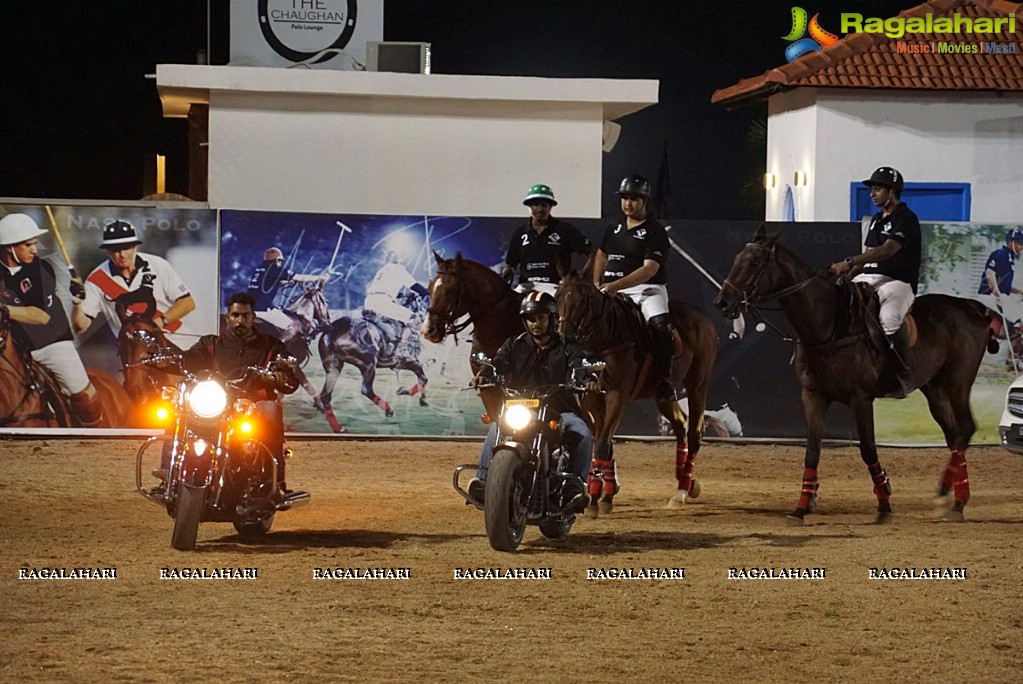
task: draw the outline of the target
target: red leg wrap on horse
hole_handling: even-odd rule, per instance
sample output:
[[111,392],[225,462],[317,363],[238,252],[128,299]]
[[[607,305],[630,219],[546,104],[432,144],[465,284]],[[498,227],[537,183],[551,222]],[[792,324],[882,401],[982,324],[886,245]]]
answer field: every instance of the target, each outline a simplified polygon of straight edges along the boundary
[[891,491],[890,482],[884,470],[878,462],[867,466],[874,484],[874,493],[879,500],[886,500],[890,497]]
[[603,494],[606,496],[612,496],[618,492],[619,486],[616,470],[616,461],[612,458],[607,462],[607,467],[602,470],[603,488]]
[[375,404],[386,412],[390,411],[389,403],[378,396],[375,396],[372,400],[374,404]]
[[330,427],[331,427],[332,431],[336,433],[341,432],[342,428],[341,424],[337,419],[335,414],[332,408],[327,408],[324,413]]
[[595,459],[592,462],[590,474],[588,482],[588,492],[591,497],[599,497],[603,486],[603,472],[611,467],[611,462],[607,460]]
[[953,483],[954,495],[955,501],[966,504],[970,497],[970,492],[968,474],[965,453],[965,449],[953,449],[948,468],[951,472]]
[[689,451],[687,442],[676,442],[676,478],[678,482],[678,489],[684,491],[688,492],[691,487],[692,481],[692,476],[694,465],[692,461],[689,457]]
[[817,477],[817,468],[804,468],[804,473],[799,501],[797,508],[804,510],[809,510],[811,497],[816,495],[819,485]]

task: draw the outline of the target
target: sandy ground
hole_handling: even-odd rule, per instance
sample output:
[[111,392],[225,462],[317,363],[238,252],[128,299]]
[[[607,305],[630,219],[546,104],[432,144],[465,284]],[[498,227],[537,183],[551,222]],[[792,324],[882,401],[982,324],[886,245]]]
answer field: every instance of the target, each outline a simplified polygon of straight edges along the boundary
[[[313,493],[310,506],[279,515],[271,535],[259,542],[243,541],[227,524],[203,524],[195,553],[170,550],[170,518],[133,491],[134,440],[0,441],[0,679],[7,681],[588,681],[949,681],[1020,682],[1023,661],[1023,460],[995,447],[970,450],[973,498],[964,524],[936,523],[931,501],[944,449],[883,449],[882,460],[894,483],[895,524],[875,527],[870,479],[853,448],[828,449],[824,457],[819,510],[803,528],[785,527],[783,517],[797,499],[802,457],[799,447],[708,445],[700,458],[703,497],[680,512],[662,508],[673,489],[671,445],[630,443],[618,447],[623,488],[612,516],[580,519],[566,543],[550,542],[532,527],[517,554],[495,553],[486,542],[481,514],[465,506],[450,486],[452,466],[474,460],[479,443],[318,441],[296,443],[288,482]],[[730,567],[827,568],[824,580],[729,580]],[[116,567],[117,580],[20,580],[21,568]],[[683,580],[587,580],[588,569],[685,567]],[[160,580],[162,568],[258,568],[255,580]],[[870,580],[871,568],[966,568],[966,580]],[[314,580],[316,568],[411,568],[409,580]],[[551,580],[455,580],[457,568],[551,568]]]

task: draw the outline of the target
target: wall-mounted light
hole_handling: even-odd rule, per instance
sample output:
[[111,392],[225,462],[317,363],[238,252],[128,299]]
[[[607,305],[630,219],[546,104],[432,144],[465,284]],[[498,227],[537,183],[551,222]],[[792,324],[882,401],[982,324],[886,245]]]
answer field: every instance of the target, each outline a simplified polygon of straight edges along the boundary
[[156,154],[156,192],[161,194],[166,192],[166,186],[165,182],[166,176],[166,159],[164,155]]
[[770,189],[776,187],[777,181],[776,175],[772,173],[764,173],[764,189]]
[[808,173],[805,171],[797,171],[794,173],[794,177],[793,186],[804,186],[808,185]]

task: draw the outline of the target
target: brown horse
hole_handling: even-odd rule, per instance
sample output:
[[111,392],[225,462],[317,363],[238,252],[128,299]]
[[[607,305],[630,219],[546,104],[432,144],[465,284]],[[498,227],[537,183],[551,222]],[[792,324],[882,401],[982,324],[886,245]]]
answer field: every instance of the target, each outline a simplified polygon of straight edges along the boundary
[[[452,259],[444,259],[435,252],[437,272],[429,285],[430,305],[420,332],[429,342],[440,343],[449,334],[456,334],[472,324],[470,358],[473,353],[480,351],[491,357],[497,352],[503,341],[523,331],[519,310],[523,294],[514,291],[503,278],[482,263],[463,258],[460,252]],[[480,395],[489,416],[499,415],[502,398],[500,390],[492,387],[480,390]]]
[[[584,348],[597,354],[607,365],[601,376],[600,385],[606,392],[603,412],[594,412],[601,419],[594,426],[594,461],[589,484],[592,512],[606,513],[611,511],[618,486],[612,441],[628,402],[635,399],[653,397],[660,379],[654,371],[647,327],[638,308],[626,297],[612,297],[602,294],[588,278],[569,273],[559,284],[557,292],[561,331],[577,339]],[[690,409],[688,423],[677,402],[670,398],[658,402],[658,410],[669,421],[676,440],[676,468],[677,492],[669,501],[669,507],[682,507],[687,496],[694,498],[699,495],[699,485],[693,476],[695,459],[700,449],[706,400],[718,345],[717,335],[714,325],[702,311],[688,304],[672,301],[669,308],[672,320],[681,342],[672,363],[672,379],[674,386],[685,386]]]
[[12,338],[9,312],[5,304],[0,301],[0,427],[65,427],[71,425],[71,415],[61,397],[60,391],[54,380],[28,356],[22,357]]
[[175,385],[178,377],[151,366],[134,365],[143,359],[165,350],[177,353],[181,351],[174,343],[170,342],[152,317],[155,310],[155,305],[144,313],[133,313],[118,302],[114,307],[121,321],[121,325],[116,344],[121,363],[125,389],[136,407],[136,423],[146,423],[143,417],[145,406],[160,395],[163,387]]
[[[815,510],[818,486],[817,470],[827,410],[833,401],[848,405],[854,413],[861,456],[871,475],[878,504],[876,523],[891,522],[890,484],[878,458],[874,434],[873,400],[894,390],[896,377],[873,310],[864,305],[869,299],[854,283],[836,283],[813,270],[780,243],[777,234],[768,236],[763,225],[736,256],[729,274],[715,300],[715,306],[728,318],[764,300],[777,299],[797,335],[795,363],[807,428],[807,440],[802,488],[797,508],[787,517],[791,524],[801,524],[807,514]],[[963,521],[963,509],[970,496],[965,453],[975,426],[969,403],[970,391],[985,351],[997,351],[997,343],[991,337],[987,314],[979,302],[931,293],[915,299],[911,314],[917,329],[917,341],[910,354],[916,384],[927,398],[930,412],[943,431],[951,456],[940,482],[939,497],[946,498],[954,491],[954,504],[945,517],[949,520]]]
[[[20,351],[12,339],[9,312],[4,304],[0,302],[0,427],[81,427],[69,406],[70,399],[63,395],[54,377],[28,354]],[[88,375],[102,403],[102,421],[97,427],[124,427],[131,408],[131,400],[119,383],[107,374],[99,371],[88,370]]]

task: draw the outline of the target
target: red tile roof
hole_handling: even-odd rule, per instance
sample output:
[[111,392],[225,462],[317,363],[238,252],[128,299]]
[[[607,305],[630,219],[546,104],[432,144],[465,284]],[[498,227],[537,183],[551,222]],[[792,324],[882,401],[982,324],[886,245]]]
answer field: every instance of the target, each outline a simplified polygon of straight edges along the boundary
[[[1023,4],[999,0],[932,0],[900,13],[900,18],[922,17],[930,12],[935,18],[953,16],[1004,18],[1015,12],[1015,33],[954,35],[944,34],[909,34],[897,40],[878,33],[853,33],[819,52],[812,52],[790,63],[713,92],[711,102],[733,106],[763,99],[778,91],[799,87],[922,90],[1023,91]],[[989,41],[1014,44],[1016,53],[1006,54],[968,53],[937,53],[924,54],[899,52],[900,45],[949,43],[969,43],[974,45]]]

